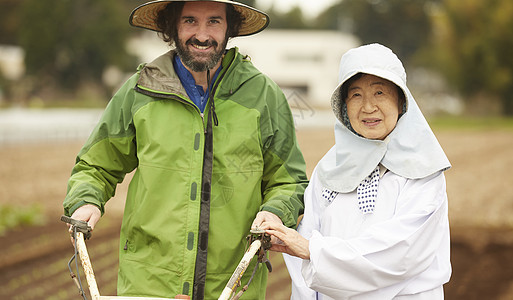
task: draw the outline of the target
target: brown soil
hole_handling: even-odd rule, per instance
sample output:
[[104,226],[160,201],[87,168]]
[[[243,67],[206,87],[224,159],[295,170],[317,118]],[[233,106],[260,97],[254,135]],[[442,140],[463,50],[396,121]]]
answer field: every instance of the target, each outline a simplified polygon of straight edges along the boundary
[[[513,133],[509,131],[477,132],[464,131],[456,132],[443,131],[436,133],[454,167],[446,173],[450,206],[453,275],[450,282],[445,286],[446,299],[513,299],[513,213],[513,190],[509,185],[513,180],[513,173],[509,168],[513,163]],[[77,289],[70,278],[67,263],[73,252],[65,226],[58,220],[62,210],[61,204],[66,190],[66,183],[76,154],[80,147],[79,143],[44,144],[0,147],[0,203],[26,207],[36,204],[41,207],[46,218],[46,225],[20,228],[0,236],[0,299],[80,299]],[[102,295],[115,295],[118,233],[126,186],[124,182],[118,189],[117,196],[107,204],[107,212],[88,243],[88,248]],[[334,140],[330,129],[310,130],[298,130],[298,138],[307,163],[309,175],[316,163],[331,146]],[[268,299],[288,299],[290,280],[280,255],[272,254],[271,259],[274,269],[269,278]]]

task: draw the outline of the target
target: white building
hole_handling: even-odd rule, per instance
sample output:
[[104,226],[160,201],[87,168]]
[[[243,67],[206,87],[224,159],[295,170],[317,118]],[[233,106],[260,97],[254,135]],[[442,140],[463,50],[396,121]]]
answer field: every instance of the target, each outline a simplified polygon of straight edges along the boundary
[[284,89],[286,94],[288,89],[299,91],[305,98],[310,105],[317,107],[329,107],[330,97],[338,82],[338,71],[341,56],[348,50],[359,45],[359,41],[352,36],[336,31],[325,31],[275,30],[266,30],[254,36],[235,38],[229,43],[240,48],[242,53],[248,54],[256,67],[269,76]]

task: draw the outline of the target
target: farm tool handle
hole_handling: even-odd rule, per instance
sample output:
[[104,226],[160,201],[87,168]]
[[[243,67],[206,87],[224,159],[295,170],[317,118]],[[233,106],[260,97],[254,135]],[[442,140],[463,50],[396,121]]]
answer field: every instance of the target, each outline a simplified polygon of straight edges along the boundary
[[[251,230],[247,238],[250,245],[228,282],[218,300],[239,299],[244,291],[246,291],[254,276],[259,263],[265,263],[270,273],[272,268],[270,263],[266,256],[266,251],[271,247],[270,236],[264,233],[266,231],[255,229],[257,230]],[[233,297],[231,297],[232,295],[240,285],[240,281],[244,273],[248,267],[252,259],[258,252],[258,261],[251,277],[246,285],[242,289],[242,290]]]
[[[73,239],[74,243],[75,253],[68,265],[69,265],[71,276],[77,285],[83,298],[86,299],[79,277],[78,280],[71,270],[71,266],[70,265],[73,259],[75,259],[78,253],[89,288],[89,290],[92,300],[96,300],[100,298],[100,296],[90,259],[86,248],[85,239],[89,239],[91,236],[91,227],[85,222],[80,220],[76,220],[66,216],[61,216],[61,221],[62,221],[71,225]],[[78,265],[77,267],[77,274],[78,272]]]

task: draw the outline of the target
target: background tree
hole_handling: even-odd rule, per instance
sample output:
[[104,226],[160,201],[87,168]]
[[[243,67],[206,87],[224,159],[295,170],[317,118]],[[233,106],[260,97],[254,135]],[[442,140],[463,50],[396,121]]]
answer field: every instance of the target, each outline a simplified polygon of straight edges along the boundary
[[435,0],[344,0],[332,6],[318,16],[316,26],[318,28],[338,30],[354,34],[365,44],[376,42],[381,43],[393,49],[404,61],[409,61],[419,48],[426,45],[427,38],[431,30],[430,19],[427,10]]
[[19,0],[0,0],[0,44],[17,45],[17,29],[18,31],[20,21],[18,17],[18,11],[20,6],[22,2]]
[[271,18],[270,28],[277,29],[311,29],[312,27],[307,25],[304,18],[303,12],[299,6],[294,6],[288,11],[284,13],[277,13],[273,8],[270,12]]
[[[275,9],[274,4],[269,8],[264,10],[270,17],[270,21],[269,28],[274,29],[293,29],[297,30],[302,29],[311,29],[312,27],[307,24],[304,17],[303,12],[298,5],[292,7],[288,10],[284,12],[281,12]],[[259,9],[257,1],[239,1],[255,7]]]
[[513,115],[513,56],[510,51],[513,47],[513,1],[507,0],[470,0],[466,1],[452,0],[444,0],[438,11],[433,17],[435,28],[431,47],[425,57],[427,64],[441,73],[456,88],[471,107],[483,102],[490,108],[494,98],[498,99],[502,105],[502,113],[509,116]]
[[101,85],[102,74],[107,65],[114,65],[123,69],[127,66],[133,67],[131,60],[125,50],[125,42],[129,34],[128,15],[120,1],[84,0],[24,0],[20,12],[19,44],[25,51],[25,60],[27,75],[35,77],[40,85],[54,86],[60,89],[72,90],[86,83],[93,83]]

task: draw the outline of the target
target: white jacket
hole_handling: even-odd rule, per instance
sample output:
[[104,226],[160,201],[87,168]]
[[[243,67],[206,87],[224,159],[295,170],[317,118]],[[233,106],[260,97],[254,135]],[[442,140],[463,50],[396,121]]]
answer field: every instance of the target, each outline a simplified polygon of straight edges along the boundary
[[292,299],[374,299],[378,300],[395,299],[419,299],[433,300],[444,298],[442,285],[448,281],[451,275],[449,235],[448,208],[444,174],[440,172],[422,179],[407,179],[388,171],[381,177],[374,213],[365,215],[359,210],[356,197],[356,191],[349,193],[339,193],[330,203],[321,195],[323,189],[315,170],[311,181],[305,193],[305,214],[298,229],[301,235],[309,240],[310,260],[303,260],[286,255],[284,257],[292,279]]

